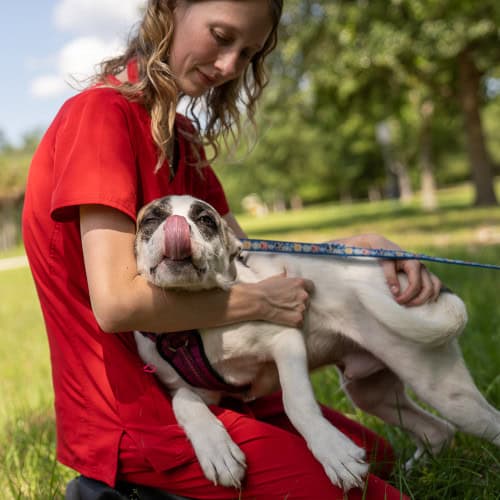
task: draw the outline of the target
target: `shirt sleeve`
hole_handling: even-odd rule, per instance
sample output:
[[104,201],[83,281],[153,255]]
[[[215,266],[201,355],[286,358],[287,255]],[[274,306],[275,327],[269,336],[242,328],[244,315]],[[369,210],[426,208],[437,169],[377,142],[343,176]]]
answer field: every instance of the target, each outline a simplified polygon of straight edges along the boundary
[[54,181],[51,202],[51,215],[56,220],[75,219],[78,215],[78,207],[83,204],[101,204],[118,209],[134,219],[136,210],[138,176],[133,141],[127,111],[129,101],[112,89],[96,88],[85,91],[66,103],[62,110],[53,144],[53,169]]

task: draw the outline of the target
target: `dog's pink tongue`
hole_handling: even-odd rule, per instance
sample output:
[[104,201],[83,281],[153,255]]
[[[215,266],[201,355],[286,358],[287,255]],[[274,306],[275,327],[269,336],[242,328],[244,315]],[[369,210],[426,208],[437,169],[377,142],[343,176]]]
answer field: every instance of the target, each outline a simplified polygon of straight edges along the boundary
[[191,256],[191,244],[189,224],[183,216],[172,215],[167,218],[164,227],[164,256],[173,260],[182,260]]

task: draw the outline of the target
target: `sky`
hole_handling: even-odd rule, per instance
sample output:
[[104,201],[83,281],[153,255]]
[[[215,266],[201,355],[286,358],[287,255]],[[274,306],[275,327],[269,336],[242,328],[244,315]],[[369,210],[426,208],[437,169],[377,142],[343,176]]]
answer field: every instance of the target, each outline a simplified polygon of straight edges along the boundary
[[44,131],[50,124],[63,102],[78,91],[74,87],[74,79],[81,80],[93,74],[94,66],[104,59],[120,52],[123,48],[130,32],[140,18],[140,8],[145,4],[144,0],[2,0],[0,12],[0,46],[2,50],[2,70],[0,82],[0,131],[9,143],[16,146],[21,145],[24,136],[37,130]]

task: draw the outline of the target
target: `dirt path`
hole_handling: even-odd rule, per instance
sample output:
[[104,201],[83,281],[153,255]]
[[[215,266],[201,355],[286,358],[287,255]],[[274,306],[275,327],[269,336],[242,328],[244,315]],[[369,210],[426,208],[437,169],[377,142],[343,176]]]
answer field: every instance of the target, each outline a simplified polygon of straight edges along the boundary
[[4,258],[0,259],[0,271],[20,268],[28,266],[27,256],[16,256],[18,257]]

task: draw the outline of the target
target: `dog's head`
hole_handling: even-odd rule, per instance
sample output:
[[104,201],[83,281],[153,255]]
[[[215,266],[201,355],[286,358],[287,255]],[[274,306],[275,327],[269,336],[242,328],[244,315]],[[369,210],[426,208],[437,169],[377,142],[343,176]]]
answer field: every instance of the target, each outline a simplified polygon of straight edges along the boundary
[[212,206],[205,202],[190,196],[167,196],[153,201],[141,209],[138,215],[135,251],[139,273],[151,282],[163,288],[178,288],[196,290],[218,287],[227,288],[236,278],[236,268],[234,260],[241,250],[241,244],[224,220]]

